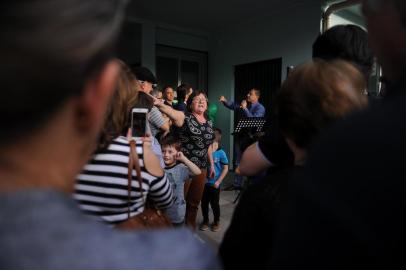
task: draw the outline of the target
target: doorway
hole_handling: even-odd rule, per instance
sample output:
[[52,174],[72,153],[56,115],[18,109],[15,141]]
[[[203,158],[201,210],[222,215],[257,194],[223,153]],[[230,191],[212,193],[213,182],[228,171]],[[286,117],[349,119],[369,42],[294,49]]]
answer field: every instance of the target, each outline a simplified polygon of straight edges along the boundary
[[[281,84],[282,68],[282,58],[274,59],[239,65],[235,66],[235,73],[234,71],[235,80],[234,87],[235,85],[234,93],[235,101],[239,102],[246,98],[248,91],[253,88],[258,88],[261,92],[261,94],[259,102],[266,108],[266,116],[270,116],[272,109],[272,105],[275,99],[275,95]],[[235,113],[234,124],[236,125],[240,116]]]
[[208,56],[206,52],[196,51],[160,45],[156,45],[156,73],[158,80],[158,86],[161,90],[165,85],[171,85],[176,91],[176,87],[182,83],[187,83],[191,85],[193,89],[199,89],[207,91],[207,68]]
[[[272,114],[274,100],[277,92],[281,86],[282,66],[282,58],[268,60],[245,64],[235,66],[234,74],[235,78],[234,85],[234,92],[235,102],[240,102],[245,99],[248,92],[253,88],[259,89],[261,93],[259,101],[266,109],[265,117],[269,118]],[[244,143],[234,141],[233,167],[235,168],[239,162],[238,158],[249,144],[249,140]],[[237,113],[234,113],[234,129],[236,126],[239,119],[243,116],[241,111]],[[238,136],[233,139],[238,141]],[[269,125],[269,121],[267,125]]]

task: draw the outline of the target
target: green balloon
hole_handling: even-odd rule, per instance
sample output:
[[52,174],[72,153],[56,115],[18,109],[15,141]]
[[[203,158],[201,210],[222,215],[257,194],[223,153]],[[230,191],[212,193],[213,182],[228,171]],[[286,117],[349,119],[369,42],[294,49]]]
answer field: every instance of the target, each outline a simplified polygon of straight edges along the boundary
[[210,120],[214,123],[216,118],[216,115],[218,110],[218,106],[214,103],[210,103],[208,106],[208,116]]

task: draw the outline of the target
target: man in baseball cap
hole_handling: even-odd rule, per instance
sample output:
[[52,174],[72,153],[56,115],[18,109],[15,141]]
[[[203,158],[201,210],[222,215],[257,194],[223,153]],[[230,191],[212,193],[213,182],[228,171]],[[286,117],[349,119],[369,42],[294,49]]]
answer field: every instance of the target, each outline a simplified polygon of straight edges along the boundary
[[144,67],[136,67],[132,69],[137,78],[140,84],[140,90],[149,94],[157,85],[157,80],[155,76],[148,68]]

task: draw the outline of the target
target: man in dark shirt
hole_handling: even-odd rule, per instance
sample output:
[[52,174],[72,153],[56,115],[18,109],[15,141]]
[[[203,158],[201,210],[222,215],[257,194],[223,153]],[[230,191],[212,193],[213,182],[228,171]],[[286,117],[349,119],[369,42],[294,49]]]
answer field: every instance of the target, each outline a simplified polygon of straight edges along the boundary
[[383,101],[335,126],[323,137],[310,156],[303,176],[295,178],[289,186],[289,200],[281,213],[283,220],[280,225],[277,241],[273,243],[273,253],[269,268],[276,269],[405,269],[404,253],[406,242],[406,218],[404,214],[406,207],[406,184],[404,174],[406,143],[406,126],[404,118],[406,114],[406,84],[405,80],[406,52],[406,2],[402,0],[363,0],[363,11],[366,16],[371,46],[383,68],[385,74],[392,85]]
[[164,104],[172,107],[174,104],[174,89],[170,86],[165,86],[163,89],[163,94]]

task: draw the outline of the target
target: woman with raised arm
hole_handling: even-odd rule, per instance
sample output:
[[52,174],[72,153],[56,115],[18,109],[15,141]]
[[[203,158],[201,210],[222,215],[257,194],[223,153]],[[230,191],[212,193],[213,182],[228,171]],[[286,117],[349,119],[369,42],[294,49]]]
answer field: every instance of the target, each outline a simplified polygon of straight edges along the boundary
[[[212,128],[212,123],[208,120],[207,113],[207,95],[202,91],[196,90],[188,98],[184,122],[181,128],[178,129],[178,133],[182,144],[182,151],[184,155],[199,167],[202,173],[193,177],[189,187],[186,188],[186,197],[186,210],[185,223],[194,229],[196,228],[196,220],[198,208],[202,197],[207,173],[207,168],[210,161],[211,168],[214,168],[212,158],[210,145],[212,144],[214,137],[214,132]],[[214,175],[214,169],[210,169],[210,175]]]

